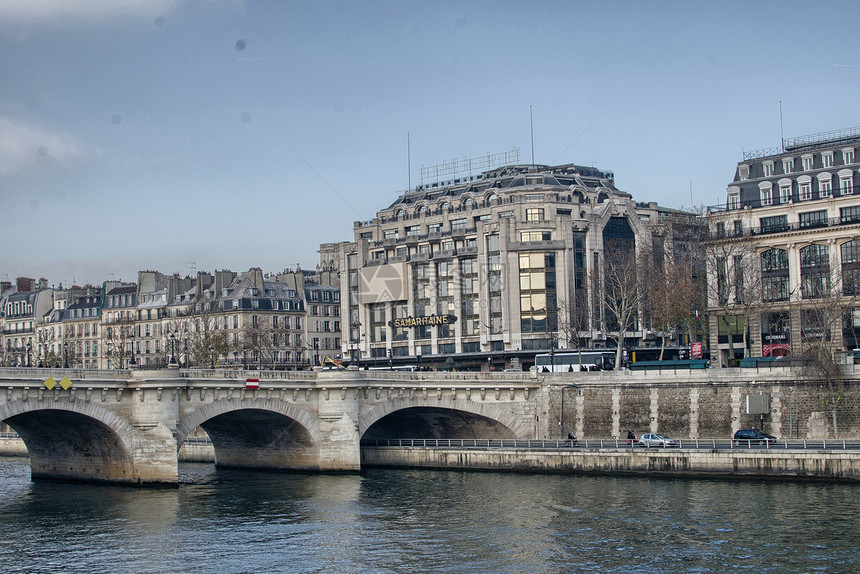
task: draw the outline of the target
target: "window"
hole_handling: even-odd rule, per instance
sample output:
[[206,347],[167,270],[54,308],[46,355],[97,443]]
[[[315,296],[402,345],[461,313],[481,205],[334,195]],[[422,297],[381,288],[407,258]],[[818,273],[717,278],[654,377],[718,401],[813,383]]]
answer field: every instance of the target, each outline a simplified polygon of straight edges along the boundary
[[384,239],[392,239],[397,238],[398,233],[397,230],[385,230],[384,233]]
[[544,208],[527,208],[526,211],[526,221],[540,221],[544,220]]
[[771,233],[783,231],[787,231],[789,228],[786,215],[778,215],[780,216],[764,217],[760,219],[760,228],[762,233]]
[[745,164],[740,164],[738,167],[738,175],[740,180],[747,180],[749,177],[749,165]]
[[832,193],[832,188],[831,175],[828,173],[823,173],[818,175],[819,183],[819,194],[820,198],[829,198]]
[[740,220],[736,220],[733,222],[734,226],[734,235],[736,236],[740,236],[743,234],[743,230],[742,223]]
[[551,232],[547,231],[529,231],[527,232],[521,232],[521,241],[547,241],[551,239]]
[[798,197],[799,201],[808,201],[812,199],[812,194],[811,181],[803,180],[805,181],[799,182],[799,186]]
[[539,202],[544,200],[544,195],[542,194],[525,194],[524,199],[527,202]]
[[740,189],[733,186],[728,189],[728,209],[732,210],[740,208]]
[[772,184],[769,182],[763,182],[760,186],[760,197],[762,206],[768,206],[772,204]]
[[843,158],[843,164],[850,164],[854,163],[855,159],[855,153],[853,148],[846,148],[842,150]]
[[841,245],[842,285],[843,294],[847,296],[854,296],[860,294],[860,240],[856,239]]
[[819,298],[825,296],[829,289],[829,257],[827,245],[813,244],[800,249],[801,278],[802,298]]
[[822,166],[825,168],[829,168],[833,166],[833,151],[823,152],[821,156],[822,158]]
[[783,160],[783,172],[784,174],[788,174],[792,173],[793,168],[794,160],[793,158],[786,158],[784,159]]
[[555,253],[532,252],[519,254],[519,262],[521,333],[549,332],[556,330],[556,284]]
[[771,249],[762,253],[761,258],[762,290],[762,297],[764,301],[783,301],[788,299],[789,295],[789,262],[787,250],[779,249]]
[[780,191],[780,204],[787,204],[791,200],[792,188],[790,181],[788,183],[783,180],[779,181]]
[[408,226],[405,231],[407,237],[412,237],[416,236],[420,234],[420,226],[416,225],[417,226]]
[[800,227],[803,228],[822,227],[827,225],[827,213],[824,209],[819,211],[799,213],[799,219]]
[[467,220],[464,218],[460,219],[451,220],[451,230],[461,230],[466,229],[467,225]]
[[763,162],[763,169],[764,175],[765,177],[769,177],[773,175],[774,173],[774,162],[772,161],[765,161],[767,162]]
[[840,208],[840,221],[843,223],[849,223],[856,222],[860,221],[860,206],[852,206],[848,207]]
[[809,171],[813,169],[813,156],[811,154],[802,156],[802,165],[803,171]]
[[840,170],[838,174],[840,183],[840,195],[849,195],[853,193],[853,174],[851,170],[845,169],[847,170]]

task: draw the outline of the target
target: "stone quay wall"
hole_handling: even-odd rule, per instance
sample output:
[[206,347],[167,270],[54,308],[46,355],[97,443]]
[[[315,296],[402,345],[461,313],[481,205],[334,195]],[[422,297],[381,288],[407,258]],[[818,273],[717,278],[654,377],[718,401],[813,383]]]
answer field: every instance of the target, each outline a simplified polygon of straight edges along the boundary
[[[548,434],[537,438],[565,438],[570,431],[580,438],[624,437],[629,427],[638,435],[648,432],[659,432],[675,438],[731,438],[735,431],[744,428],[761,428],[777,437],[803,439],[860,438],[860,365],[844,365],[842,381],[832,386],[810,377],[809,372],[798,368],[778,367],[767,369],[725,369],[591,372],[585,373],[530,373],[540,380],[546,393],[543,430]],[[748,397],[764,396],[768,410],[765,415],[749,414],[747,407]],[[832,427],[835,410],[836,430]]]
[[421,448],[405,447],[363,447],[362,452],[362,464],[364,468],[373,467],[477,470],[517,472],[546,472],[576,474],[632,475],[690,478],[721,478],[750,479],[755,478],[860,481],[860,458],[855,451],[791,450],[762,452],[754,450],[706,450],[574,449],[562,451],[541,451],[518,449]]

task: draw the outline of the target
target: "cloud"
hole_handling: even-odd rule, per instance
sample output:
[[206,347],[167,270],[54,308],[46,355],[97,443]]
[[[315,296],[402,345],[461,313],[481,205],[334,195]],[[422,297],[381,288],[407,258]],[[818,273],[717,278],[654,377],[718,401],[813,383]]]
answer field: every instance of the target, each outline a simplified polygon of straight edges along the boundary
[[178,4],[179,0],[3,0],[0,4],[0,20],[37,21],[72,18],[98,19],[129,15],[150,17],[163,14],[170,11]]
[[0,178],[26,169],[41,162],[51,161],[65,167],[71,167],[85,155],[84,150],[76,140],[68,134],[52,132],[34,124],[28,124],[16,121],[4,116],[0,115],[0,171]]

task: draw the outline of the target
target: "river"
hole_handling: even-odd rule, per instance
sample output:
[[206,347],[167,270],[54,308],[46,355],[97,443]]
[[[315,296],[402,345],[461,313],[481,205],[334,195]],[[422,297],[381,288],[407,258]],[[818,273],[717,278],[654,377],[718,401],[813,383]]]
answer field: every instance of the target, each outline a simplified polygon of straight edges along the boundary
[[855,484],[704,480],[408,470],[368,470],[360,474],[282,474],[216,470],[209,464],[182,464],[179,489],[143,489],[30,481],[27,458],[0,458],[0,523],[4,541],[0,548],[0,573],[214,573],[219,574],[301,572],[316,573],[358,573],[473,572],[518,573],[607,572],[627,573],[708,572],[860,572],[860,498]]

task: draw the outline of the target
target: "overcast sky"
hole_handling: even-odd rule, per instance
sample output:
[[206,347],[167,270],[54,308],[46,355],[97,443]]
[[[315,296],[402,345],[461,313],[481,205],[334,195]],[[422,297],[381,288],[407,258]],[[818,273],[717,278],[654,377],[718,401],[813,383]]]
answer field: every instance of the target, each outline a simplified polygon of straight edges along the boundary
[[617,186],[639,200],[677,207],[721,202],[743,151],[780,145],[781,128],[788,137],[858,126],[860,83],[856,28],[860,11],[857,1],[782,2],[490,2],[155,0],[3,0],[0,4],[0,199],[2,203],[0,278],[45,277],[51,284],[135,280],[139,269],[186,274],[199,270],[262,268],[266,272],[317,265],[319,244],[353,239],[353,221],[368,219],[419,180],[419,167],[519,148],[521,163],[531,163],[530,105],[536,163],[590,165],[614,171]]

